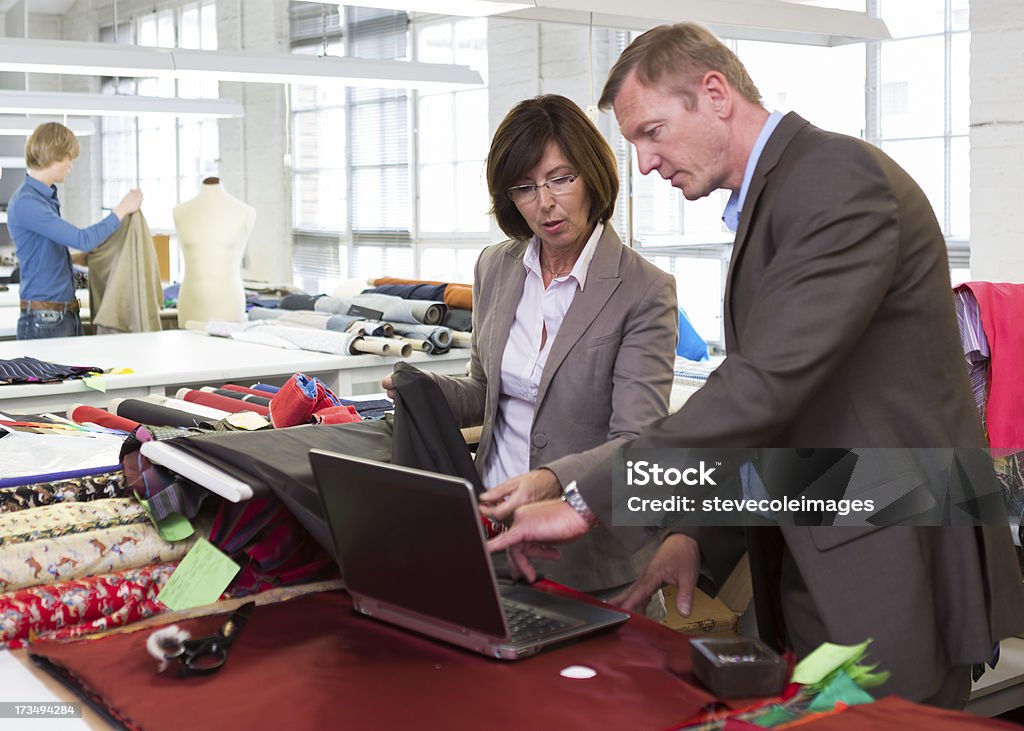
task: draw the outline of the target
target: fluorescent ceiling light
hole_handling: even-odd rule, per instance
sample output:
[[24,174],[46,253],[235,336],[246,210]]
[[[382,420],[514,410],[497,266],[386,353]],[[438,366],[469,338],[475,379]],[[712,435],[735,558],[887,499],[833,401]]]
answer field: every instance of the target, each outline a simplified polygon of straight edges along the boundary
[[0,41],[0,71],[53,73],[71,75],[215,79],[219,81],[275,83],[339,83],[349,86],[438,89],[483,84],[479,73],[466,66],[344,57],[320,57],[294,54],[173,49],[100,43],[7,38]]
[[500,13],[535,7],[533,0],[525,0],[521,2],[505,2],[498,0],[363,0],[347,3],[342,0],[330,0],[326,4],[338,5],[355,4],[361,7],[402,10],[413,12],[473,17],[484,17]]
[[191,99],[107,94],[7,90],[0,90],[0,113],[94,116],[134,116],[153,113],[180,116],[223,117],[244,117],[244,109],[240,103],[223,99]]
[[0,116],[0,136],[29,136],[39,125],[50,122],[58,122],[65,125],[77,136],[88,136],[95,134],[95,127],[91,121],[86,119],[66,119],[62,117],[22,116]]
[[810,45],[833,46],[870,40],[883,40],[891,37],[884,22],[865,13],[792,3],[779,0],[633,0],[627,4],[616,0],[531,0],[532,8],[507,13],[501,17],[579,24],[592,23],[596,26],[628,30],[647,30],[657,25],[693,21],[705,25],[721,37],[740,40],[770,41]]

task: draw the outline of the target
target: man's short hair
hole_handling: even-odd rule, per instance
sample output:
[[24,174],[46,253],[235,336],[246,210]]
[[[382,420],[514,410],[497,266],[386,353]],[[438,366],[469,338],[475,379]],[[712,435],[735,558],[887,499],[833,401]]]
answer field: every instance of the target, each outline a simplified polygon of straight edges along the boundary
[[539,163],[549,142],[554,142],[577,172],[588,193],[590,205],[588,219],[591,223],[608,221],[613,214],[619,187],[616,161],[608,143],[594,124],[574,102],[561,95],[544,95],[519,102],[503,119],[492,140],[486,163],[487,183],[492,202],[491,212],[495,217],[500,228],[511,238],[528,239],[534,235],[527,222],[505,191],[518,183]]
[[744,98],[761,106],[761,95],[742,63],[735,54],[707,29],[697,24],[688,22],[656,27],[639,36],[625,49],[611,69],[598,105],[604,110],[612,107],[626,77],[635,70],[638,81],[645,87],[663,83],[682,97],[688,109],[692,109],[695,103],[694,92],[702,77],[709,71],[718,71]]
[[28,138],[25,148],[25,158],[27,168],[33,170],[42,170],[57,162],[70,158],[77,158],[80,153],[80,145],[74,133],[64,125],[54,122],[49,122],[38,126]]

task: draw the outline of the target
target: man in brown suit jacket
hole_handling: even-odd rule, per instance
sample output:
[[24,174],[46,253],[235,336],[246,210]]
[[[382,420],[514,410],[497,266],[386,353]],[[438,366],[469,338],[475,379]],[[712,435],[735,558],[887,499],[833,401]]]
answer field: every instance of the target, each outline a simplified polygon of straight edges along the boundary
[[[944,240],[928,201],[914,181],[880,150],[859,140],[822,131],[794,114],[770,116],[740,61],[708,31],[691,23],[655,28],[634,41],[612,69],[600,105],[613,106],[622,132],[636,147],[641,172],[657,171],[693,201],[721,187],[735,192],[727,209],[738,225],[725,296],[726,361],[680,411],[651,425],[629,447],[981,447],[984,441],[959,349]],[[881,691],[940,705],[963,706],[969,691],[971,665],[990,660],[995,642],[1024,628],[1024,593],[1008,530],[1001,528],[836,528],[785,527],[734,532],[708,528],[670,534],[632,590],[618,599],[632,609],[665,580],[680,587],[679,609],[687,614],[698,573],[719,583],[745,548],[750,552],[759,630],[770,641],[778,639],[802,656],[823,641],[854,643],[873,637],[872,658],[893,675]],[[513,545],[512,560],[527,575],[533,573],[526,559],[536,545],[571,539],[601,522],[628,545],[644,539],[646,529],[613,526],[609,461],[580,478],[575,500],[528,504],[517,511],[511,532],[492,540],[494,551]]]

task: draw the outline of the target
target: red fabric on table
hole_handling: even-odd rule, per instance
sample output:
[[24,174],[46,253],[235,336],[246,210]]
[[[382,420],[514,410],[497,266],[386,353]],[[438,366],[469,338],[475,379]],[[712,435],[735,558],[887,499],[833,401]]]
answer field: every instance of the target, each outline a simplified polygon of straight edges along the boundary
[[[270,408],[270,419],[274,428],[283,428],[310,423],[315,412],[339,405],[337,397],[318,379],[312,378],[302,373],[295,373],[272,398]],[[315,389],[315,394],[307,395],[307,389],[311,390]]]
[[333,406],[321,409],[313,413],[313,417],[317,423],[324,424],[332,424],[349,423],[363,421],[353,405],[343,405],[341,406]]
[[93,423],[103,427],[131,432],[139,426],[140,423],[92,406],[83,405],[75,408],[70,415],[71,420],[80,424]]
[[970,289],[979,304],[983,327],[990,351],[989,388],[985,410],[986,429],[990,445],[996,456],[1003,456],[1024,450],[1024,421],[1021,417],[1021,406],[1024,402],[1024,379],[1020,376],[1024,363],[1024,332],[1020,326],[1024,313],[1024,284],[981,282],[969,282],[960,286]]
[[264,416],[269,415],[269,408],[261,405],[199,390],[190,390],[183,394],[183,400],[211,407],[232,413],[247,411],[252,411]]
[[986,718],[971,714],[915,704],[897,696],[888,696],[874,703],[854,706],[835,714],[831,714],[821,718],[798,722],[785,726],[803,731],[877,731],[973,731],[979,729],[1003,729],[1020,731],[1021,726],[996,719]]
[[20,648],[29,637],[48,640],[76,637],[126,624],[164,611],[165,607],[155,598],[176,567],[176,563],[159,564],[30,587],[0,594],[0,647]]
[[235,384],[222,384],[219,388],[245,394],[257,396],[263,398],[272,398],[273,394],[265,391],[249,388]]
[[[48,658],[104,702],[129,727],[155,731],[187,727],[192,731],[250,728],[322,729],[335,728],[368,729],[523,730],[665,729],[679,726],[714,698],[677,675],[690,669],[688,638],[638,616],[619,628],[515,662],[502,662],[439,643],[354,613],[346,593],[328,592],[255,608],[248,624],[231,648],[225,668],[212,676],[179,679],[169,671],[159,675],[155,662],[144,650],[150,630],[95,640],[46,645],[34,653]],[[223,615],[177,623],[196,636],[212,633],[225,621]],[[564,679],[559,673],[569,665],[583,665],[598,671],[594,679]]]

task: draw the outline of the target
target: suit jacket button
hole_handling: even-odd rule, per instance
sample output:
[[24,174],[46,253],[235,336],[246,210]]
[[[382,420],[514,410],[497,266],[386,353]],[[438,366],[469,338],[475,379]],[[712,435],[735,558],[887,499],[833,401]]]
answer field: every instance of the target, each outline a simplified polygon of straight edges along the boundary
[[546,447],[548,443],[548,439],[546,435],[542,433],[534,434],[532,441],[535,447],[542,448]]

